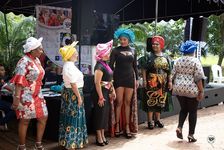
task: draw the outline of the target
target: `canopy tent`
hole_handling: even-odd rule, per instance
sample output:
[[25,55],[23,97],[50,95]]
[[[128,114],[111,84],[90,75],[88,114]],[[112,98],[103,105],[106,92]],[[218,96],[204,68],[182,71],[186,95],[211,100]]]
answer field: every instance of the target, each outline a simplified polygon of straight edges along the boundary
[[[190,17],[207,16],[213,14],[218,15],[224,12],[224,0],[158,0],[158,20],[163,20],[167,21],[171,19],[178,20],[176,19],[182,18],[186,19]],[[144,21],[150,22],[155,20],[156,13],[155,8],[156,10],[156,0],[92,0],[94,5],[93,9],[99,12],[112,14],[116,14],[120,15],[120,19],[121,23],[129,23],[146,22]],[[72,8],[72,0],[0,0],[0,11],[7,12],[14,12],[15,14],[34,15],[35,13],[35,5],[44,5],[68,8]],[[83,7],[90,5],[88,0],[82,0],[85,4]]]

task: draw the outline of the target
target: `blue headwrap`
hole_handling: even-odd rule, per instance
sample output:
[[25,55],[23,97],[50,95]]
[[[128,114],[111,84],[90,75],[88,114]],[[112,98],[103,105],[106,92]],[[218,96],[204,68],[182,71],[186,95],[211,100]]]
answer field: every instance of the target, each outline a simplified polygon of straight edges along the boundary
[[129,39],[130,43],[133,43],[135,40],[135,36],[133,31],[129,29],[123,28],[119,28],[119,29],[115,31],[114,36],[115,39],[119,39],[120,37],[124,37]]
[[190,40],[187,40],[184,44],[183,42],[180,48],[180,52],[182,52],[184,54],[190,54],[194,53],[194,52],[197,48],[198,44],[194,41]]

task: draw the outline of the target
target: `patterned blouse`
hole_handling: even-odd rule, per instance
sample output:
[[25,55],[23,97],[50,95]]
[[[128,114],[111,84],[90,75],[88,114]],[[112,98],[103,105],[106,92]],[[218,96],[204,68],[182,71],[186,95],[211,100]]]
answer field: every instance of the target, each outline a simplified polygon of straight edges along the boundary
[[172,73],[172,78],[174,82],[173,87],[173,93],[174,95],[190,97],[192,98],[197,97],[198,93],[198,88],[196,83],[201,80],[205,78],[204,72],[200,61],[196,58],[188,56],[184,56],[180,58],[175,62]]
[[42,94],[41,89],[42,84],[42,80],[44,76],[44,71],[38,58],[33,58],[30,54],[26,54],[25,56],[21,58],[16,67],[15,72],[15,76],[10,81],[14,84],[18,84],[22,86],[22,91],[21,91],[19,107],[16,109],[17,118],[29,119],[36,118],[40,118],[48,115],[47,106],[46,108],[46,103]]

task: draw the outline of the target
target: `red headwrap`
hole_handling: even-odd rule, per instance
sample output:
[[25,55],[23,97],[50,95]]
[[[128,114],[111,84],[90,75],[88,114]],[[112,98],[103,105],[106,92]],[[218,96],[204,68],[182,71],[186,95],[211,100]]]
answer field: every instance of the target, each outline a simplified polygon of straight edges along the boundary
[[163,49],[165,45],[165,41],[163,37],[159,36],[156,36],[152,37],[152,44],[156,42],[158,42],[160,45],[161,49]]

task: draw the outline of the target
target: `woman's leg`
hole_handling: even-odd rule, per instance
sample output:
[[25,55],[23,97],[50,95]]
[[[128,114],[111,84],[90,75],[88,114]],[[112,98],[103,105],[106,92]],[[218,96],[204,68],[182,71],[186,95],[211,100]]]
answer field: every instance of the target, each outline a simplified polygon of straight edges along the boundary
[[153,120],[153,112],[148,112],[148,122],[152,122]]
[[99,143],[103,143],[102,130],[98,130],[96,131],[97,135],[97,142]]
[[198,104],[199,102],[195,99],[197,98],[192,98],[188,100],[189,116],[189,135],[194,135],[195,131],[196,124],[197,120],[197,114]]
[[42,145],[41,141],[42,143],[42,138],[44,133],[47,120],[47,117],[45,117],[37,119],[37,131],[36,144],[37,147],[43,146]]
[[188,107],[187,103],[188,99],[187,101],[186,98],[181,96],[177,96],[181,109],[179,115],[179,119],[178,128],[181,130],[183,127],[185,121],[188,114]]
[[25,147],[26,138],[27,130],[30,120],[28,119],[20,119],[19,122],[18,130],[19,138],[19,145],[21,145],[20,149],[22,150],[23,149],[22,146],[23,144],[24,146],[23,145],[24,149]]
[[126,133],[130,133],[130,129],[129,125],[130,119],[130,112],[131,104],[130,106],[133,94],[133,89],[131,88],[125,88],[124,94],[125,106],[125,111],[126,125]]
[[155,112],[155,121],[160,121],[160,119],[161,113],[159,112]]
[[105,143],[106,139],[104,129],[101,130],[102,139]]
[[120,132],[120,127],[119,129],[120,125],[119,124],[120,120],[121,110],[123,102],[124,94],[124,88],[122,87],[120,87],[116,89],[116,106],[115,110],[116,112],[115,116],[116,114],[115,118],[116,122],[116,127],[115,132]]
[[161,128],[165,127],[164,126],[164,124],[160,121],[161,111],[159,112],[155,112],[155,126]]

